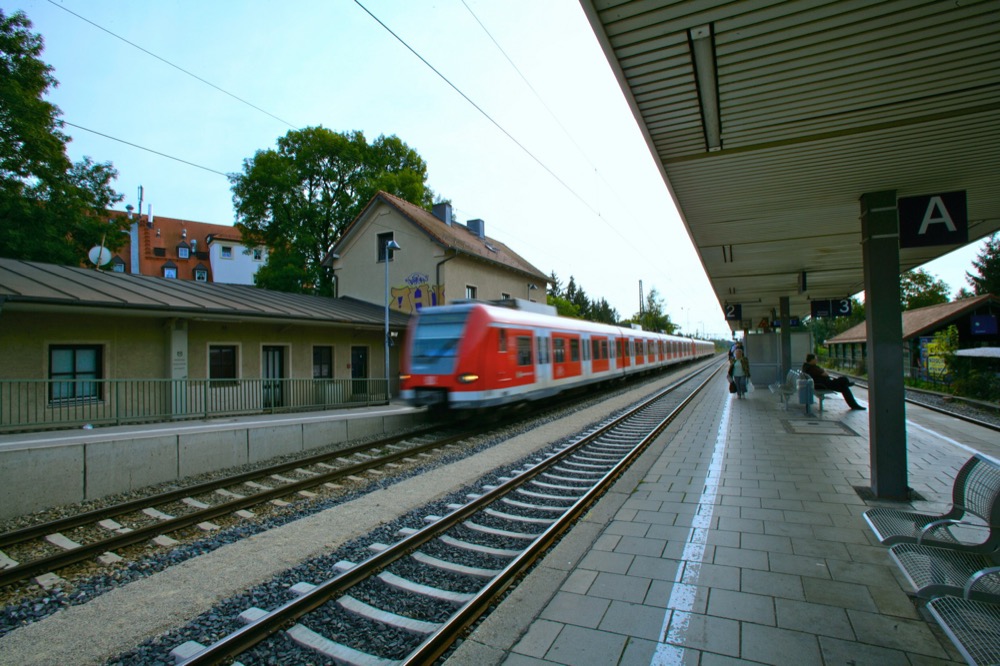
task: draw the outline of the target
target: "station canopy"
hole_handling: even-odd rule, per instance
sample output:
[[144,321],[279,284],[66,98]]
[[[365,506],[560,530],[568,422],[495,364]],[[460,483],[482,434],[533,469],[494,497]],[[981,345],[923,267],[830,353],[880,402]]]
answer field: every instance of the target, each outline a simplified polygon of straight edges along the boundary
[[[838,1],[580,0],[669,189],[722,307],[739,304],[742,319],[729,321],[732,329],[753,328],[779,310],[781,297],[789,297],[792,317],[810,314],[812,300],[843,299],[864,290],[860,196],[895,189],[898,199],[964,191],[969,243],[1000,229],[1000,4],[997,0],[917,1]],[[961,243],[900,249],[900,273],[960,247]]]

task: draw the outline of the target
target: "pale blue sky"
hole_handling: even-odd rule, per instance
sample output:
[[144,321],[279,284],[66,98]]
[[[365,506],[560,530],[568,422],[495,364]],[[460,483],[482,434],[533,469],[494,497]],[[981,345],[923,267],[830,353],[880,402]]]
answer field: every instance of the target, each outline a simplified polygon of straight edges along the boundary
[[[639,281],[660,293],[673,320],[688,330],[728,336],[728,327],[666,189],[590,27],[576,0],[365,0],[361,2],[495,121],[491,122],[352,1],[174,0],[0,0],[5,12],[23,9],[47,43],[44,56],[61,85],[50,95],[66,121],[224,173],[235,172],[254,151],[271,148],[289,129],[320,124],[336,131],[362,130],[370,141],[380,134],[397,135],[427,160],[431,189],[453,202],[458,220],[484,218],[487,234],[509,245],[547,274],[553,271],[565,282],[572,274],[592,298],[603,297],[625,317],[639,310]],[[139,184],[156,215],[222,224],[234,223],[229,184],[224,176],[180,163],[68,126],[70,157],[112,162],[120,173],[115,187],[135,206]],[[926,267],[957,291],[977,250],[971,247]],[[67,9],[277,117],[256,110],[100,30]],[[522,73],[515,70],[476,20],[476,16]]]

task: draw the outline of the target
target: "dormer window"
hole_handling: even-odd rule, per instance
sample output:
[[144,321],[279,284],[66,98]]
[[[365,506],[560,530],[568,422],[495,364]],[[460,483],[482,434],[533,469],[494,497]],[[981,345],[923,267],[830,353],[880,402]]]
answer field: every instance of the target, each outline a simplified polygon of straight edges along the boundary
[[125,273],[125,263],[123,259],[115,254],[111,261],[111,267],[113,272],[120,273]]
[[387,250],[387,245],[394,240],[394,233],[391,232],[377,234],[377,262],[380,263],[385,262],[388,254],[388,261],[392,261],[393,257],[393,254],[391,250]]
[[203,264],[199,263],[194,269],[193,273],[195,281],[202,282],[207,282],[208,278],[208,270]]
[[182,240],[177,246],[177,255],[179,259],[186,259],[190,258],[190,252],[191,254],[190,245],[186,241]]
[[163,277],[169,279],[177,279],[177,266],[173,261],[168,261],[162,266],[163,273]]

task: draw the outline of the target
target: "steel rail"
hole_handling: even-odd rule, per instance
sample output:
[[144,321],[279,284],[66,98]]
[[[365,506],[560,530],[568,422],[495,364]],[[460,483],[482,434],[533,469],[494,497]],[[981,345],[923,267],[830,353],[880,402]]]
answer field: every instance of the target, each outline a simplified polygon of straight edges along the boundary
[[312,456],[202,483],[113,505],[0,534],[0,549],[53,533],[89,524],[171,502],[191,496],[202,494],[255,479],[330,460],[366,452],[374,448],[395,444],[406,439],[424,436],[440,428],[436,426],[429,426],[406,434],[396,435],[372,442]]
[[[460,433],[432,442],[423,444],[390,454],[323,473],[258,493],[235,499],[181,516],[165,520],[106,539],[83,545],[74,549],[5,569],[0,570],[0,588],[39,574],[60,569],[106,552],[129,546],[156,536],[181,529],[225,515],[340,478],[362,472],[431,450],[443,447],[468,437],[468,433]],[[253,478],[261,478],[259,473]]]
[[[643,411],[705,370],[699,370],[661,390],[652,397],[593,431],[585,434],[580,439],[520,474],[496,486],[424,528],[410,535],[359,564],[319,584],[309,592],[284,604],[255,621],[222,638],[179,664],[183,666],[202,666],[208,664],[218,664],[237,657],[269,637],[357,585],[462,522],[590,443]],[[588,502],[576,501],[568,511],[572,517],[559,520],[563,530],[547,529],[528,546],[532,556],[519,556],[520,567],[507,566],[501,573],[502,579],[488,584],[489,594],[481,591],[430,637],[417,648],[420,655],[407,660],[403,663],[426,664],[448,649],[456,636],[479,617],[488,607],[491,600],[504,591],[519,574],[557,539],[628,466],[709,381],[722,369],[720,365],[688,397],[641,440],[623,460],[602,477],[602,490],[587,492]]]

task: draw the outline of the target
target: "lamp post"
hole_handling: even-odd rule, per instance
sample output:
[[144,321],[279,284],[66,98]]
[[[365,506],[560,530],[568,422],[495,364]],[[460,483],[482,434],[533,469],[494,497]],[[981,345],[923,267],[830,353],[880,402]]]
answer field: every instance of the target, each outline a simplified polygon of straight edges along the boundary
[[390,397],[390,384],[389,380],[390,364],[389,353],[390,343],[389,320],[389,263],[391,255],[391,251],[401,250],[400,244],[393,240],[388,240],[385,246],[384,256],[385,268],[385,336],[384,340],[385,352],[385,356],[384,360],[387,398],[387,402]]

